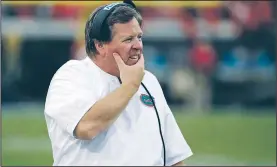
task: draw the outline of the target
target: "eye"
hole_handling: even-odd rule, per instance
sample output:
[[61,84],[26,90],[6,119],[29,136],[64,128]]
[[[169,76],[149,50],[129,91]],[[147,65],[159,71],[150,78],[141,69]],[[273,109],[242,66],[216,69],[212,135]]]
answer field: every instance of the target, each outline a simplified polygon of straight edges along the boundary
[[128,39],[125,40],[123,41],[128,43],[132,41],[132,38],[126,38]]
[[138,38],[141,42],[142,38],[142,35],[138,36]]

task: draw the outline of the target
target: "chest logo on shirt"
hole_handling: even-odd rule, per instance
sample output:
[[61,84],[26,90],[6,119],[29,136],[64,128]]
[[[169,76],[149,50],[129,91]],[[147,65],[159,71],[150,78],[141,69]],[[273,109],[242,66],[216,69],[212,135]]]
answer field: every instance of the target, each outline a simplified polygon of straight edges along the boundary
[[[151,107],[155,106],[154,105],[149,95],[143,94],[141,94],[140,97],[141,102],[147,106]],[[153,100],[155,101],[154,97],[152,95]]]

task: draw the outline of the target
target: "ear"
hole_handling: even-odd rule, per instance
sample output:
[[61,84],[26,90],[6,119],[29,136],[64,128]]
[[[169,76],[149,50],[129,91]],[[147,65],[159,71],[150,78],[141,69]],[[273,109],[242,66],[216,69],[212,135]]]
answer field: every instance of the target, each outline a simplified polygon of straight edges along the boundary
[[104,43],[96,40],[94,41],[95,45],[95,46],[97,50],[100,55],[105,55],[105,50]]

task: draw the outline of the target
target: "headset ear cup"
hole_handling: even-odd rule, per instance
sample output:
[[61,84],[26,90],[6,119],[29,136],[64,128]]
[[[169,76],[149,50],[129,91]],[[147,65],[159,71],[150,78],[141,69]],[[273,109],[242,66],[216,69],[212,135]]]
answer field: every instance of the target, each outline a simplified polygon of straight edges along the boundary
[[123,0],[123,2],[132,6],[132,7],[136,9],[136,5],[131,1],[133,0]]

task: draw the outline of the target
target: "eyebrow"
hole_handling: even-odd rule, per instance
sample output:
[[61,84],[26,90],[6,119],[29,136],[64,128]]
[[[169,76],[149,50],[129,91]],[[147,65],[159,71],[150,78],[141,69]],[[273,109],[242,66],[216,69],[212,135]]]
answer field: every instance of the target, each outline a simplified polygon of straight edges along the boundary
[[[129,35],[125,34],[127,35],[123,34],[124,35],[120,36],[120,39],[123,40],[128,38],[137,36],[137,35]],[[139,34],[138,32],[138,37],[140,34],[142,37],[143,33],[144,32],[140,32]]]

